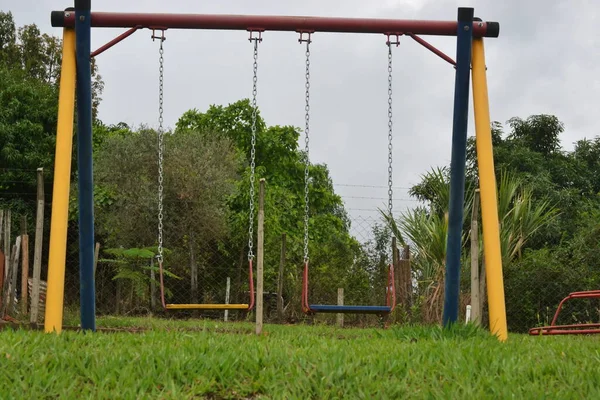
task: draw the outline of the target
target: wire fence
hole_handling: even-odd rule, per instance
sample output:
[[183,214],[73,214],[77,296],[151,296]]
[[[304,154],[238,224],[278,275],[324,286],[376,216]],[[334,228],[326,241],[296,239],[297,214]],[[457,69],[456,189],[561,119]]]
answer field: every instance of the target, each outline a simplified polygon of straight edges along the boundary
[[[248,304],[251,298],[246,234],[230,230],[209,220],[182,218],[165,227],[164,289],[165,302],[172,304]],[[338,304],[338,289],[343,289],[343,302],[347,305],[385,305],[388,266],[392,261],[391,235],[377,216],[352,216],[343,231],[344,235],[311,238],[309,273],[309,303],[314,304]],[[95,269],[96,309],[99,316],[113,315],[224,319],[224,311],[163,311],[153,225],[143,228],[133,222],[129,230],[115,226],[100,233],[99,248]],[[525,332],[531,327],[549,324],[561,299],[574,291],[599,290],[600,272],[589,268],[566,268],[558,263],[528,270],[516,264],[504,268],[504,283],[509,332]],[[301,309],[303,264],[301,235],[269,228],[277,224],[267,218],[265,226],[264,261],[264,317],[267,322],[312,322],[335,323],[336,315],[305,316]],[[13,211],[8,222],[8,209],[2,209],[2,232],[0,236],[2,291],[1,299],[3,315],[28,322],[32,303],[35,233],[35,216],[33,212],[24,213],[22,208]],[[395,267],[397,306],[389,321],[397,323],[439,323],[443,301],[443,268],[433,272],[423,270],[423,263],[415,262],[419,256],[412,247],[405,249],[399,246],[402,257]],[[79,309],[79,257],[77,220],[74,214],[68,226],[65,272],[65,317],[76,321]],[[600,321],[600,299],[580,300],[567,303],[557,323],[591,323]],[[43,322],[48,261],[51,203],[45,203],[41,257],[39,322]],[[466,307],[471,301],[469,264],[465,261],[461,274],[460,317],[464,322]],[[381,323],[380,317],[365,315],[346,315],[344,321],[346,325],[373,326]],[[252,315],[242,311],[228,311],[227,320],[253,319]],[[487,324],[487,304],[483,304],[483,323]],[[23,203],[33,211],[35,203],[29,200]],[[23,245],[23,234],[28,233],[28,247]],[[278,315],[278,298],[282,305],[282,316]],[[108,223],[99,213],[96,220]],[[19,259],[14,261],[18,249]]]

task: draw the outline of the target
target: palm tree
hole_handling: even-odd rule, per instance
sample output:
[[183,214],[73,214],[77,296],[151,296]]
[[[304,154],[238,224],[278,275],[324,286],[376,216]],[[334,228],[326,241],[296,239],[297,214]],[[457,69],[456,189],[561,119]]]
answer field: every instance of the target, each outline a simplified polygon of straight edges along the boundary
[[[429,207],[418,207],[401,214],[400,218],[396,220],[386,212],[381,211],[387,225],[401,244],[410,243],[414,253],[412,267],[416,279],[419,296],[422,300],[424,322],[437,322],[441,320],[448,221],[448,207],[450,188],[448,170],[437,168],[423,175],[421,183],[411,189],[411,195],[429,203]],[[522,180],[512,173],[501,172],[498,190],[498,210],[499,214],[502,257],[504,266],[520,257],[523,248],[529,239],[542,227],[547,224],[557,215],[557,211],[548,201],[534,199],[531,191]],[[469,185],[466,190],[464,216],[470,215],[474,190]],[[466,225],[463,231],[463,253],[464,265],[468,265],[470,254],[466,251],[470,232]]]

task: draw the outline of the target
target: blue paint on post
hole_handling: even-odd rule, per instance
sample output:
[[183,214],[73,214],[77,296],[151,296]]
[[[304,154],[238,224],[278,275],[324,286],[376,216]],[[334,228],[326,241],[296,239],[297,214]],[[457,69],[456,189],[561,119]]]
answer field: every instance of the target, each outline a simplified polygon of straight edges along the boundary
[[467,137],[469,92],[473,19],[474,13],[473,8],[458,8],[457,50],[453,123],[451,165],[450,195],[449,208],[445,279],[445,293],[443,315],[443,323],[445,327],[457,321],[459,308],[459,294],[461,250],[465,180],[466,148]]
[[95,308],[95,287],[93,267],[94,263],[94,227],[93,176],[92,147],[92,101],[91,78],[91,61],[90,57],[91,45],[90,0],[75,0],[75,18],[77,77],[77,133],[79,212],[80,305],[81,329],[96,331]]

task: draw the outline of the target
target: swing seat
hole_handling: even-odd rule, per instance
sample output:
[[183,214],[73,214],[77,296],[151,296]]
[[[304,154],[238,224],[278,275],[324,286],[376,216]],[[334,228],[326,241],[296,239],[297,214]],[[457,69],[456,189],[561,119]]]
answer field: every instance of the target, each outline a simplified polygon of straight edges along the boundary
[[250,305],[246,304],[166,304],[165,309],[168,310],[248,310]]
[[392,307],[388,306],[371,306],[349,305],[309,305],[310,311],[322,313],[344,313],[349,314],[353,313],[368,314],[387,314],[392,311]]

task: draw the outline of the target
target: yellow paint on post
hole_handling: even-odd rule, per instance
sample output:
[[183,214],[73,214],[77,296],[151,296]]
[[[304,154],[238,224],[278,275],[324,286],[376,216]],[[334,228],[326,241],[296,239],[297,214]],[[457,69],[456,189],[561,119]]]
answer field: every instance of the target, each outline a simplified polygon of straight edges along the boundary
[[58,114],[52,208],[51,215],[50,242],[45,319],[45,332],[55,332],[60,333],[62,329],[67,234],[72,149],[73,137],[73,126],[75,99],[76,66],[75,31],[71,28],[64,28],[63,33],[63,39],[62,60],[59,95]]
[[476,143],[479,172],[483,236],[489,311],[490,330],[501,342],[508,339],[502,266],[496,183],[494,168],[493,151],[486,72],[484,45],[482,38],[473,38],[472,51],[472,79],[474,110],[476,133]]

